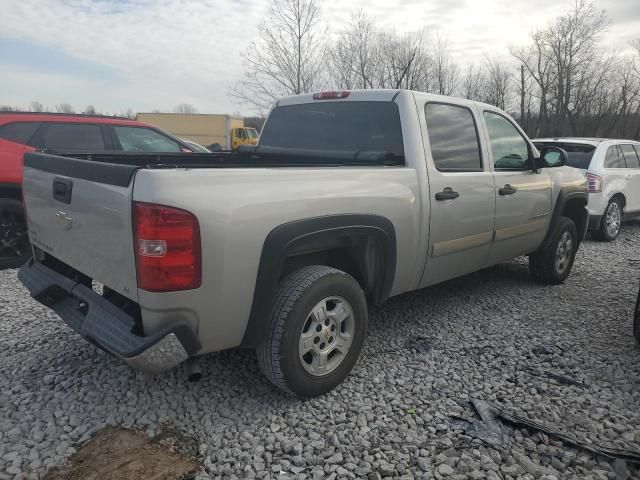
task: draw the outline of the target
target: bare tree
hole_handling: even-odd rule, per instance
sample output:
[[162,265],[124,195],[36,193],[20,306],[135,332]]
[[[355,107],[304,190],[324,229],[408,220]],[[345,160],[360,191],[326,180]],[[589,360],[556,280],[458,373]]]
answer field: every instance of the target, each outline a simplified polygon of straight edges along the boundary
[[89,105],[84,109],[83,113],[87,115],[95,115],[96,113],[95,107],[93,105]]
[[542,134],[548,133],[546,128],[548,117],[548,100],[554,75],[552,61],[545,42],[543,31],[535,31],[530,35],[531,43],[529,46],[511,48],[511,54],[520,61],[525,68],[525,73],[528,73],[535,82],[538,90],[537,93],[539,99],[536,126],[534,130],[529,132],[535,136]]
[[32,101],[30,104],[29,110],[33,112],[44,112],[45,109],[43,104],[41,102],[37,101]]
[[428,89],[432,64],[425,41],[426,35],[424,31],[401,34],[391,31],[383,31],[376,27],[374,20],[359,10],[353,14],[345,30],[341,32],[336,42],[328,48],[330,83],[339,88],[358,88],[362,89],[383,88]]
[[312,91],[319,85],[323,71],[323,54],[324,46],[319,29],[320,11],[319,0],[273,0],[269,18],[262,19],[258,26],[259,41],[251,43],[243,53],[245,72],[244,77],[230,93],[242,102],[252,105],[255,109],[265,111],[278,97]]
[[74,110],[72,106],[68,103],[63,103],[56,105],[55,108],[58,113],[74,113]]
[[478,101],[484,99],[482,94],[485,80],[482,67],[479,67],[473,64],[468,64],[463,73],[460,80],[460,95],[465,98]]
[[520,64],[519,77],[516,83],[516,92],[519,102],[519,122],[526,131],[530,131],[532,124],[532,120],[534,115],[533,111],[535,99],[535,81],[523,64]]
[[385,70],[385,88],[398,88],[418,90],[428,90],[430,83],[429,75],[432,71],[431,66],[432,61],[427,51],[424,39],[425,32],[418,32],[399,35],[392,33],[382,37],[382,44],[380,48],[382,55],[382,64]]
[[511,78],[512,76],[505,64],[499,58],[494,56],[485,58],[484,66],[486,71],[484,92],[483,93],[483,100],[487,103],[494,105],[506,111],[508,103],[510,91]]
[[334,84],[339,88],[359,88],[363,89],[374,88],[375,76],[379,61],[380,33],[375,26],[374,20],[366,15],[363,10],[358,10],[353,13],[345,30],[341,32],[336,42],[328,51],[329,65],[328,64],[329,73]]
[[194,114],[198,113],[198,111],[196,107],[191,104],[187,103],[183,103],[174,107],[173,110],[174,113],[183,114]]
[[588,79],[592,72],[590,67],[598,56],[598,36],[608,24],[607,16],[604,11],[597,11],[593,5],[585,3],[585,0],[574,0],[570,11],[557,19],[558,20],[545,31],[545,41],[555,68],[554,94],[555,125],[558,130],[562,130],[567,119],[569,120],[569,133],[574,134],[575,124],[572,120],[575,116],[575,108],[580,104],[580,99],[575,97],[578,93],[583,82]]
[[580,117],[596,107],[596,97],[601,112],[604,98],[600,89],[609,82],[607,66],[611,64],[611,56],[603,55],[599,42],[599,36],[608,24],[607,15],[584,0],[572,0],[570,10],[545,28],[531,34],[531,44],[523,47],[512,47],[511,52],[522,64],[526,71],[536,83],[539,102],[538,119],[535,134],[541,133],[554,135],[567,134],[576,134]]
[[21,111],[21,109],[20,108],[16,106],[6,105],[1,105],[0,103],[0,111],[5,111],[9,112],[16,111]]
[[457,88],[458,76],[458,67],[453,61],[451,57],[448,39],[442,35],[437,35],[432,46],[433,50],[434,76],[435,84],[434,89],[435,93],[442,95],[452,95]]

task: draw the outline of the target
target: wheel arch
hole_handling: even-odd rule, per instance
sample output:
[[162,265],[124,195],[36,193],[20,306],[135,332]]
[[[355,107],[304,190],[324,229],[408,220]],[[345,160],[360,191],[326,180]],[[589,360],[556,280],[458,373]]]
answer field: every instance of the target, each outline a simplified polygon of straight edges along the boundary
[[547,246],[553,237],[553,233],[559,222],[561,217],[565,216],[571,219],[575,223],[579,243],[583,240],[587,232],[589,216],[587,208],[588,195],[584,190],[580,189],[563,188],[560,192],[554,209],[547,234],[543,243],[543,247]]
[[626,206],[626,196],[621,192],[616,192],[610,197],[609,202],[614,199],[618,199],[620,202],[623,213]]
[[264,242],[257,275],[250,315],[241,346],[252,347],[258,345],[263,339],[268,327],[265,317],[271,310],[272,302],[280,280],[293,271],[308,265],[324,265],[345,271],[357,280],[371,303],[380,304],[388,297],[394,281],[396,265],[396,238],[394,226],[387,218],[376,215],[347,214],[312,218],[290,222],[274,228],[267,236]]

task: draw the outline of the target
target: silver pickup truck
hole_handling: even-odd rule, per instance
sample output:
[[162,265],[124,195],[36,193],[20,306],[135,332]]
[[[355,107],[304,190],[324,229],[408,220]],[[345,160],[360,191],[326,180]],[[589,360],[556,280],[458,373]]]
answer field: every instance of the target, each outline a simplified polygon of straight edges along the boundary
[[309,94],[282,99],[272,108],[258,145],[235,153],[151,155],[137,152],[106,154],[29,153],[24,160],[24,197],[34,257],[18,274],[35,299],[50,307],[77,332],[105,350],[142,369],[156,373],[203,354],[237,347],[256,348],[259,365],[273,384],[304,398],[321,394],[341,383],[357,361],[365,336],[368,304],[376,305],[395,295],[441,282],[526,254],[534,279],[552,285],[566,280],[587,226],[587,186],[582,172],[563,165],[567,153],[553,146],[539,153],[516,123],[502,111],[490,105],[411,91],[372,90]]

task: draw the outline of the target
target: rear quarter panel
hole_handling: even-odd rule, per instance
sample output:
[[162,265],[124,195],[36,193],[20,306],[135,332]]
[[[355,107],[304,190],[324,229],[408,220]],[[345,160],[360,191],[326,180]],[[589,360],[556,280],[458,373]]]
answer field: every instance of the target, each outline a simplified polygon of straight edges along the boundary
[[420,191],[415,169],[407,167],[344,167],[338,168],[213,169],[185,170],[140,170],[135,179],[134,200],[174,206],[195,213],[200,225],[203,259],[203,285],[197,290],[159,294],[138,290],[146,333],[150,334],[179,317],[190,322],[197,331],[203,347],[202,353],[235,347],[241,343],[250,314],[259,263],[265,238],[275,227],[291,221],[337,214],[373,214],[387,217],[395,226],[398,254],[395,279],[391,294],[415,288],[415,280],[424,265],[416,256],[420,240]]
[[604,164],[608,148],[616,144],[611,142],[606,142],[601,144],[597,147],[592,160],[587,171],[601,177],[602,179],[602,188],[601,192],[593,193],[589,193],[588,209],[590,215],[599,216],[604,214],[609,201],[613,195],[620,193],[627,196],[625,174],[629,171],[625,168],[605,168]]

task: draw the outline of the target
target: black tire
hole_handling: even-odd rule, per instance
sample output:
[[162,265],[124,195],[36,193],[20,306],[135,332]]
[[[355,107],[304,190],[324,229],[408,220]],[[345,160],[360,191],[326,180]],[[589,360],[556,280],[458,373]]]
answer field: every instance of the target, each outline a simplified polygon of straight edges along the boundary
[[634,314],[633,333],[638,344],[640,345],[640,292],[639,292],[637,300]]
[[[578,246],[578,240],[577,231],[574,222],[570,219],[566,217],[561,217],[550,239],[541,250],[529,256],[529,269],[534,279],[542,283],[554,285],[562,283],[568,276],[570,272],[574,261]],[[572,248],[568,255],[566,255],[566,262],[561,264],[563,268],[560,268],[556,261],[561,241],[565,238],[565,233],[570,236]]]
[[[329,267],[316,265],[305,267],[290,274],[281,282],[275,299],[268,331],[265,339],[257,349],[258,363],[265,376],[276,386],[299,397],[314,397],[330,391],[345,379],[357,361],[365,337],[367,318],[367,305],[364,293],[356,280],[345,272]],[[339,364],[332,371],[322,376],[311,375],[303,365],[299,353],[300,336],[313,308],[324,299],[333,296],[341,297],[347,301],[353,312],[353,326],[354,330],[350,346]]]
[[[623,212],[623,208],[620,199],[613,197],[609,202],[601,219],[598,229],[592,231],[592,237],[599,241],[611,242],[615,240],[618,236],[621,230],[621,224]],[[607,221],[608,213],[613,204],[616,204],[618,211],[620,215],[620,223],[616,232],[613,234],[610,233],[607,227]]]
[[22,266],[30,257],[32,253],[27,234],[27,228],[22,203],[18,200],[10,198],[0,198],[0,269],[15,268]]

